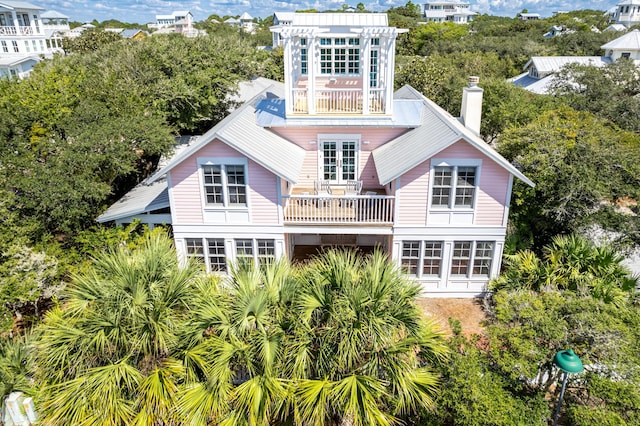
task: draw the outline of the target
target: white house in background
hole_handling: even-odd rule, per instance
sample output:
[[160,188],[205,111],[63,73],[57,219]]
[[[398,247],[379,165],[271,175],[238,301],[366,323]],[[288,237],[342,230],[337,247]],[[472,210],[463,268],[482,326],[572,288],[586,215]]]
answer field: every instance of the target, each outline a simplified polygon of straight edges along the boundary
[[427,22],[453,22],[459,24],[465,24],[473,20],[473,18],[477,13],[470,10],[470,3],[452,0],[442,0],[425,3],[423,15]]
[[612,14],[610,14],[612,22],[623,25],[627,28],[640,23],[640,0],[624,0],[617,4]]
[[521,20],[527,21],[532,20],[538,20],[541,18],[540,14],[536,13],[520,13],[518,17]]
[[69,21],[69,17],[56,11],[46,11],[41,13],[41,17],[46,36],[46,42],[48,47],[53,50],[62,50],[62,40],[70,30]]
[[190,26],[193,22],[193,16],[190,11],[175,11],[171,14],[167,15],[156,15],[156,24],[148,24],[148,27],[158,29],[164,28],[171,27],[175,26],[178,21],[184,20]]
[[27,76],[31,71],[34,65],[44,57],[49,57],[57,50],[51,47],[48,42],[48,34],[41,15],[43,8],[24,1],[0,0],[0,78],[22,78]]
[[350,247],[365,253],[380,248],[422,286],[424,296],[471,297],[485,293],[489,280],[499,273],[504,244],[513,177],[532,185],[530,181],[479,137],[483,91],[474,76],[463,90],[462,116],[457,119],[408,85],[394,92],[395,45],[398,34],[407,31],[389,26],[386,13],[299,13],[289,25],[276,25],[270,29],[281,35],[284,53],[285,83],[259,79],[242,84],[242,105],[203,135],[188,142],[153,175],[97,218],[101,222],[127,223],[137,218],[156,224],[164,222],[171,225],[178,256],[199,258],[210,272],[227,273],[229,263],[243,258],[262,263],[281,256],[299,261],[328,247]]
[[554,80],[554,75],[564,67],[569,64],[576,64],[601,67],[611,63],[621,58],[627,58],[633,60],[640,65],[640,30],[633,30],[614,40],[601,46],[605,52],[605,56],[571,56],[557,57],[553,56],[539,57],[533,57],[524,65],[524,73],[507,80],[534,93],[543,94],[547,94]]
[[[273,22],[274,26],[288,26],[292,25],[295,16],[295,12],[275,12],[273,15]],[[283,45],[282,36],[281,38],[280,33],[272,32],[272,46],[275,48]]]

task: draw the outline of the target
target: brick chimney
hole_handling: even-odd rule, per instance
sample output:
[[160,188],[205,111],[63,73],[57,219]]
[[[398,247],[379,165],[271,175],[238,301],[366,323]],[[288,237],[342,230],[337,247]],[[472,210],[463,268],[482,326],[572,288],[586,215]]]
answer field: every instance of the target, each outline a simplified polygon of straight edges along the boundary
[[469,85],[463,89],[462,103],[461,108],[461,116],[463,124],[476,135],[480,136],[480,130],[482,109],[483,89],[477,86],[480,77],[474,76],[469,76]]

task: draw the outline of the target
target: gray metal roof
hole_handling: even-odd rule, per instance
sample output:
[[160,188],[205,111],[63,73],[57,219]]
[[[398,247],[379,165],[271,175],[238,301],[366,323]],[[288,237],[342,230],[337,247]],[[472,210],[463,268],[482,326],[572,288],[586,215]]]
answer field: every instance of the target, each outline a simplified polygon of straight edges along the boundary
[[421,124],[420,112],[422,108],[422,102],[418,100],[394,99],[393,104],[394,112],[392,116],[374,115],[369,116],[359,115],[351,117],[347,117],[317,116],[318,117],[307,116],[299,118],[285,116],[285,100],[280,98],[264,99],[258,106],[256,116],[258,125],[265,127],[288,127],[311,126],[346,126],[355,125],[359,126],[394,127],[415,127]]
[[369,27],[376,26],[388,27],[388,21],[386,13],[295,13],[293,17],[292,26],[315,27],[340,26],[358,27],[363,26]]
[[539,73],[546,74],[560,71],[566,64],[575,64],[597,66],[603,66],[610,62],[603,57],[597,56],[534,56],[525,64],[524,69],[528,69],[531,65],[535,66]]
[[23,9],[38,10],[44,10],[44,8],[32,4],[24,1],[2,0],[4,1],[0,1],[0,8],[5,8],[11,10]]
[[135,187],[112,205],[96,219],[98,222],[103,223],[157,210],[170,207],[166,177],[159,180],[149,184],[144,182]]
[[506,80],[529,91],[538,94],[548,94],[551,85],[555,79],[555,75],[551,74],[545,77],[539,79],[531,77],[527,71],[515,77]]
[[299,177],[305,155],[304,149],[277,135],[271,131],[257,124],[255,115],[258,105],[266,98],[282,98],[284,94],[283,84],[274,81],[272,86],[259,94],[226,117],[206,133],[194,144],[171,159],[165,167],[150,178],[150,183],[166,175],[169,171],[212,141],[218,139],[280,177],[295,184]]
[[46,11],[40,14],[41,18],[48,19],[69,19],[69,17],[59,12],[51,10],[52,11]]
[[409,86],[405,86],[402,90],[404,96],[408,96],[408,92],[413,91],[414,95],[422,98],[424,105],[422,112],[422,125],[373,150],[372,154],[381,185],[387,184],[449,146],[461,140],[467,142],[515,176],[531,186],[535,185],[516,168],[480,138],[476,136],[455,118],[432,101],[423,96]]
[[640,30],[636,29],[627,33],[601,46],[602,49],[609,50],[640,50]]

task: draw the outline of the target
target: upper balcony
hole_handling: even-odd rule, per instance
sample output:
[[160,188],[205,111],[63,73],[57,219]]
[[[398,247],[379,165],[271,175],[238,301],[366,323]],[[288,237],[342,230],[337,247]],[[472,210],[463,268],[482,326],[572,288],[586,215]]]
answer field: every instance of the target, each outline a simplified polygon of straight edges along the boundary
[[296,13],[291,24],[271,27],[279,43],[284,47],[285,113],[287,118],[303,119],[324,116],[334,117],[338,116],[356,119],[362,117],[386,120],[393,117],[393,88],[396,36],[406,30],[389,27],[386,15],[365,13],[347,14]]
[[15,36],[19,37],[22,36],[43,35],[31,26],[0,26],[0,36]]

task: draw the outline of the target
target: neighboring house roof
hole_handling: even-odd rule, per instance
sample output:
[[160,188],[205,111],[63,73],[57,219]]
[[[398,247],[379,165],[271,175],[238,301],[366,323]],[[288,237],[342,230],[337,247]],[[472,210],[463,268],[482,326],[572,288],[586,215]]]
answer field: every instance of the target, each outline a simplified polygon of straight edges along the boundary
[[574,64],[598,66],[603,66],[610,62],[603,57],[597,56],[534,56],[527,62],[523,68],[527,69],[531,66],[535,66],[538,72],[538,73],[545,74],[556,72],[560,70],[568,64]]
[[19,9],[45,10],[43,8],[24,1],[2,0],[4,1],[0,1],[0,7],[12,10]]
[[369,27],[376,26],[388,27],[388,22],[387,15],[382,13],[351,13],[347,14],[341,13],[295,13],[293,19],[292,26],[299,26],[317,27],[328,26],[354,26],[352,27],[365,26]]
[[381,185],[385,185],[432,157],[441,151],[462,139],[476,148],[509,172],[531,186],[535,185],[516,168],[480,138],[476,136],[457,119],[433,102],[409,86],[405,86],[395,93],[400,98],[411,99],[421,99],[424,104],[422,112],[422,125],[373,150],[372,154]]
[[531,92],[538,94],[545,94],[549,93],[549,89],[555,78],[554,74],[551,74],[545,77],[541,78],[534,78],[530,76],[528,72],[526,72],[514,77],[507,80],[515,85],[522,87]]
[[132,38],[136,36],[137,34],[142,33],[143,33],[143,31],[139,29],[125,29],[119,34],[124,38]]
[[640,50],[640,30],[636,29],[627,33],[601,46],[602,49],[609,50]]
[[41,18],[46,19],[69,19],[69,17],[59,12],[51,10],[52,11],[46,11],[40,14]]
[[254,18],[246,12],[244,12],[240,17],[239,19],[242,20],[251,20]]
[[224,23],[231,24],[240,24],[240,21],[238,19],[232,18],[228,18],[228,19],[224,21]]
[[279,136],[273,132],[257,124],[256,119],[256,108],[263,99],[270,97],[284,98],[284,84],[273,81],[272,85],[238,108],[203,135],[199,139],[194,145],[189,147],[171,159],[165,167],[150,178],[149,182],[153,182],[162,177],[176,166],[215,139],[218,139],[278,176],[292,183],[297,183],[305,155],[304,149]]
[[284,21],[293,21],[295,14],[295,12],[276,12],[275,11],[274,16],[277,20],[281,22]]
[[611,24],[603,30],[603,32],[606,31],[606,32],[615,31],[626,31],[627,29],[628,28],[621,24]]
[[10,55],[6,56],[0,56],[0,67],[11,67],[19,65],[31,61],[38,62],[42,61],[40,57],[36,55],[32,55],[26,56],[21,55],[17,56]]
[[640,5],[640,0],[624,0],[618,3],[617,2],[617,6],[636,5]]

